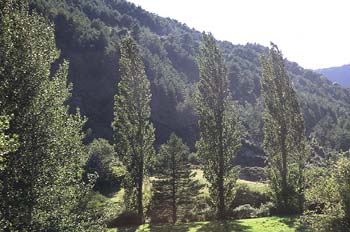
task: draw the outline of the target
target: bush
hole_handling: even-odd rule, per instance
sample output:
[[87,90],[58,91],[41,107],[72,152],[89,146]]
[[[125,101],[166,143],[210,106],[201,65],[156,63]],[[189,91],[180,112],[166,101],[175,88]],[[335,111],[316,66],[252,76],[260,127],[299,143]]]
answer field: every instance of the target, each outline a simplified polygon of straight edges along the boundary
[[189,162],[193,165],[199,165],[200,163],[199,158],[197,154],[198,153],[193,153],[193,152],[189,154],[188,158]]
[[200,221],[209,221],[213,220],[217,217],[216,216],[214,208],[216,208],[212,205],[212,201],[208,195],[200,194],[196,199],[194,203],[193,204],[193,208],[189,211],[186,214],[183,221],[187,222]]
[[255,208],[248,204],[244,204],[244,205],[239,206],[232,210],[232,212],[231,216],[236,219],[241,219],[257,217],[258,211],[259,210]]
[[275,205],[271,202],[267,202],[266,204],[262,204],[258,210],[257,211],[257,217],[264,217],[271,216],[271,212],[275,209]]
[[108,141],[104,139],[96,139],[88,146],[88,150],[89,158],[85,166],[85,175],[86,177],[92,174],[97,174],[97,178],[93,189],[107,195],[110,193],[118,191],[122,180],[124,175],[123,171],[125,169],[116,158],[114,153],[114,149],[112,145],[110,145]]
[[242,179],[252,181],[265,181],[266,179],[266,172],[264,168],[262,167],[243,167],[242,169],[241,167],[239,174],[239,178]]
[[142,222],[141,218],[138,216],[136,212],[125,211],[116,218],[111,220],[112,221],[107,222],[107,227],[110,228],[123,227],[136,226],[141,224]]
[[308,210],[303,214],[303,221],[316,231],[349,231],[350,217],[350,159],[342,154],[338,154],[339,159],[331,163],[330,168],[315,168],[310,170],[308,174],[308,182],[309,187],[306,192],[306,205]]
[[119,202],[114,202],[110,200],[111,199],[97,192],[92,191],[89,196],[87,206],[86,204],[87,209],[95,212],[96,217],[100,218],[104,221],[103,222],[105,225],[114,218],[118,215],[124,210],[122,204]]
[[236,194],[231,206],[231,208],[235,208],[241,205],[244,205],[249,204],[254,207],[258,208],[262,205],[267,203],[267,202],[271,201],[271,197],[268,192],[264,192],[254,191],[249,188],[247,184],[239,184],[237,188]]
[[267,202],[269,203],[263,204],[259,207],[261,208],[257,208],[253,207],[249,204],[247,204],[241,205],[233,209],[231,213],[229,213],[229,216],[235,219],[255,218],[256,217],[266,217],[271,215],[271,211],[274,207],[274,204],[271,202]]

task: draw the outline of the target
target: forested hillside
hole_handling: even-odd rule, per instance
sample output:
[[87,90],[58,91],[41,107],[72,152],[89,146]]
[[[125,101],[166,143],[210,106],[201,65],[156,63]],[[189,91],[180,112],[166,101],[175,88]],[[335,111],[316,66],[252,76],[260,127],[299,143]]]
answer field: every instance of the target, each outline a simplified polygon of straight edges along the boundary
[[3,232],[22,231],[221,231],[350,231],[350,89],[333,83],[320,74],[302,68],[296,63],[286,60],[277,45],[271,42],[269,48],[257,44],[235,45],[226,41],[217,41],[211,32],[199,32],[169,18],[162,18],[124,0],[1,0],[0,5],[0,226]]
[[[85,127],[88,134],[86,142],[90,142],[93,138],[100,137],[112,140],[113,97],[116,93],[120,75],[118,70],[120,40],[130,32],[140,46],[147,76],[150,80],[152,93],[151,112],[151,119],[156,129],[156,144],[163,144],[172,132],[177,132],[192,149],[198,137],[197,120],[193,105],[193,94],[199,76],[196,60],[199,51],[200,33],[173,19],[159,17],[123,0],[92,0],[88,1],[72,0],[59,1],[51,0],[32,0],[31,6],[50,19],[55,25],[56,43],[61,52],[59,60],[66,59],[70,62],[68,78],[73,82],[73,95],[69,102],[72,107],[79,107],[83,115],[87,115],[88,121]],[[287,68],[298,95],[304,116],[307,135],[316,137],[320,145],[335,149],[348,149],[350,144],[349,124],[350,102],[350,90],[338,86],[313,71],[304,69],[294,62],[286,62]],[[260,96],[260,80],[261,74],[260,57],[268,49],[257,44],[237,45],[222,40],[219,44],[223,52],[228,68],[228,75],[234,100],[238,102],[243,134],[244,139],[258,146],[262,143],[262,100]],[[250,150],[244,145],[243,149]]]
[[333,67],[322,69],[315,70],[317,71],[315,72],[322,74],[327,77],[327,78],[333,82],[335,82],[343,86],[348,87],[350,86],[350,65],[342,65],[344,66],[337,67]]

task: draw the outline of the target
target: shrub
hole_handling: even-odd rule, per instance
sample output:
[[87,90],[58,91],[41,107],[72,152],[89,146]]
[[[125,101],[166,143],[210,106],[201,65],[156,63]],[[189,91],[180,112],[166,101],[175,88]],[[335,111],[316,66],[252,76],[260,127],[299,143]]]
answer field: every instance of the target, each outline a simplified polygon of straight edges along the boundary
[[330,168],[315,168],[309,171],[308,176],[309,181],[308,182],[309,187],[306,193],[306,201],[308,210],[303,214],[303,221],[316,231],[349,231],[350,217],[350,159],[341,154],[337,156],[340,157],[337,161],[331,163]]
[[124,175],[125,167],[121,165],[116,158],[114,153],[114,149],[112,145],[110,145],[108,141],[104,139],[96,139],[88,146],[88,150],[89,158],[85,166],[85,176],[88,176],[90,174],[97,174],[97,178],[93,189],[107,195],[112,192],[118,191],[120,186],[121,181]]
[[189,162],[193,165],[199,165],[200,163],[199,158],[197,154],[197,153],[192,152],[192,153],[189,154],[188,158]]
[[141,219],[136,212],[124,211],[126,212],[124,212],[114,219],[113,219],[106,223],[108,228],[122,227],[126,227],[140,225],[142,221]]
[[266,179],[266,172],[264,168],[262,167],[244,167],[240,169],[239,178],[251,181],[265,181]]
[[237,188],[236,194],[231,206],[231,208],[235,208],[241,205],[249,204],[255,208],[259,208],[262,204],[266,204],[267,202],[271,201],[271,197],[270,197],[269,193],[261,191],[257,191],[250,189],[248,185],[246,184],[239,184]]
[[244,204],[244,205],[239,206],[232,210],[232,214],[231,216],[236,219],[242,219],[256,217],[258,213],[258,209],[255,208],[248,204]]
[[234,208],[230,214],[231,217],[237,219],[253,218],[258,217],[266,217],[271,215],[271,210],[275,207],[273,203],[271,202],[267,202],[266,204],[262,204],[259,208],[252,207],[250,204],[246,204],[238,206],[239,207]]
[[266,204],[262,204],[258,210],[257,211],[257,215],[255,216],[260,217],[265,217],[270,216],[272,211],[275,209],[275,205],[271,202],[267,202]]

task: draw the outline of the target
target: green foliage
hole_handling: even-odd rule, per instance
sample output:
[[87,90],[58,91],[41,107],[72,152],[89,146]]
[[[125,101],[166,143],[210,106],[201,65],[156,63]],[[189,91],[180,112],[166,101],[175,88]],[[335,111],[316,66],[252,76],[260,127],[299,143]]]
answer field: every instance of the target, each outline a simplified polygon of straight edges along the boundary
[[[121,79],[116,71],[118,67],[118,53],[121,40],[129,31],[141,46],[140,50],[153,95],[151,119],[156,129],[156,145],[163,144],[174,130],[193,151],[198,135],[198,125],[194,110],[193,97],[194,87],[199,78],[199,72],[195,57],[198,55],[201,37],[200,33],[175,20],[160,17],[124,0],[103,1],[99,0],[80,1],[74,0],[31,0],[31,6],[55,22],[56,44],[62,52],[61,57],[70,61],[69,78],[74,84],[73,95],[69,103],[73,108],[79,107],[83,115],[89,117],[85,128],[92,128],[88,143],[94,138],[105,138],[112,142],[113,98],[116,93],[115,84]],[[296,92],[305,121],[306,136],[313,135],[325,149],[345,149],[343,141],[339,140],[340,136],[349,131],[350,91],[332,83],[323,77],[292,62],[286,61],[286,69],[295,87]],[[260,84],[261,72],[260,56],[266,52],[267,48],[257,44],[235,45],[228,42],[218,42],[226,62],[230,89],[234,99],[238,101],[240,117],[247,133],[241,136],[260,146],[263,141],[262,113],[263,109]]]
[[276,46],[273,43],[268,56],[263,56],[261,61],[263,69],[261,83],[265,106],[264,117],[264,149],[269,157],[268,177],[273,191],[277,207],[280,212],[289,214],[303,211],[304,197],[304,172],[306,160],[308,156],[305,146],[304,127],[304,121],[299,106],[296,95],[286,71],[283,56]]
[[200,163],[200,161],[197,153],[193,152],[191,153],[190,153],[188,158],[189,162],[193,165],[199,165]]
[[249,218],[257,217],[258,215],[258,210],[250,205],[251,204],[245,204],[237,207],[232,210],[233,217],[236,218],[240,219]]
[[94,174],[98,175],[94,186],[94,190],[98,190],[102,193],[107,194],[116,191],[120,189],[120,183],[122,178],[125,174],[125,167],[120,163],[119,159],[116,159],[113,145],[109,144],[108,140],[102,139],[96,139],[89,145],[88,150],[88,159],[85,165],[85,171],[87,176]]
[[240,145],[240,136],[238,128],[239,124],[237,116],[232,102],[228,84],[227,73],[226,67],[221,53],[212,34],[203,34],[203,44],[201,48],[201,54],[198,59],[198,63],[200,72],[200,80],[198,86],[198,92],[196,106],[199,118],[200,138],[196,145],[203,167],[205,178],[210,182],[210,195],[216,208],[218,220],[225,218],[225,212],[227,205],[233,197],[233,190],[235,182],[237,178],[237,173],[232,163],[234,156]]
[[119,196],[116,195],[112,197],[107,197],[97,192],[91,192],[91,193],[88,197],[87,210],[94,210],[98,216],[102,219],[104,223],[108,226],[111,221],[123,212],[124,209],[122,199],[117,199]]
[[350,225],[350,159],[348,158],[341,158],[341,159],[337,161],[336,166],[335,176],[338,186],[338,190],[340,194],[341,204],[344,211],[344,219],[347,224]]
[[167,143],[162,145],[160,149],[157,168],[156,169],[157,174],[156,177],[152,183],[152,193],[153,191],[151,206],[149,212],[151,215],[152,222],[157,222],[157,220],[168,221],[175,223],[179,220],[182,221],[189,220],[189,214],[194,208],[195,203],[202,185],[200,185],[198,180],[194,180],[190,164],[188,159],[189,155],[189,148],[183,143],[181,139],[172,133]]
[[5,115],[13,115],[11,122],[7,131],[11,134],[17,134],[19,144],[17,149],[8,153],[3,156],[2,169],[0,175],[1,180],[0,223],[4,231],[93,231],[102,229],[99,224],[98,218],[93,218],[93,213],[85,209],[86,197],[91,188],[82,182],[82,166],[85,162],[86,156],[82,141],[83,135],[80,131],[84,122],[78,114],[72,115],[68,114],[68,107],[64,104],[70,95],[70,88],[67,88],[67,80],[68,64],[65,62],[57,68],[57,72],[50,75],[51,64],[56,60],[58,53],[55,47],[53,27],[48,21],[34,12],[29,15],[27,1],[19,1],[7,0],[1,2],[0,35],[0,77],[2,84],[0,88],[0,108]]
[[242,183],[240,179],[236,188],[236,193],[235,198],[230,207],[231,208],[239,207],[241,205],[248,204],[254,208],[258,208],[265,204],[266,204],[271,201],[271,195],[270,193],[266,191],[266,186],[259,186],[258,188],[259,183],[254,184],[258,186],[252,186],[252,184],[250,184]]
[[154,150],[153,146],[154,140],[154,129],[152,124],[149,120],[151,111],[150,106],[151,97],[150,84],[147,78],[144,70],[144,66],[139,54],[136,43],[131,37],[126,37],[122,42],[120,54],[121,52],[120,66],[121,80],[118,85],[118,93],[115,97],[114,121],[113,125],[115,136],[115,146],[118,156],[126,168],[126,174],[124,180],[126,203],[129,210],[136,210],[143,221],[143,185],[144,177],[147,173],[151,160],[154,155]]
[[342,157],[335,161],[330,163],[328,169],[324,168],[315,168],[310,171],[309,187],[306,193],[306,199],[310,209],[304,213],[304,221],[310,224],[312,228],[318,231],[347,231],[350,224],[350,172],[349,174],[350,167],[350,160],[348,157],[338,154]]
[[266,193],[270,191],[268,184],[264,182],[258,182],[248,181],[240,179],[237,182],[239,186],[246,186],[249,190],[253,192]]
[[8,130],[10,125],[9,123],[10,117],[6,116],[0,116],[0,171],[1,169],[2,156],[12,151],[16,150],[16,149],[18,145],[18,136],[15,135],[11,136],[10,136],[6,134],[6,130]]

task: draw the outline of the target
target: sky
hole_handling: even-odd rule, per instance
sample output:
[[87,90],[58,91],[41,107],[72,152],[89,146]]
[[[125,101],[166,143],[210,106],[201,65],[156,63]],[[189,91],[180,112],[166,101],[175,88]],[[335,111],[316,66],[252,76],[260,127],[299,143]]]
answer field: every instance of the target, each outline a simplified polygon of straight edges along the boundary
[[278,45],[287,59],[298,63],[305,68],[316,69],[350,64],[350,0],[345,0],[128,0],[157,15],[175,19],[196,30],[210,32],[219,40],[226,40],[236,44],[257,43],[268,46],[271,41]]

